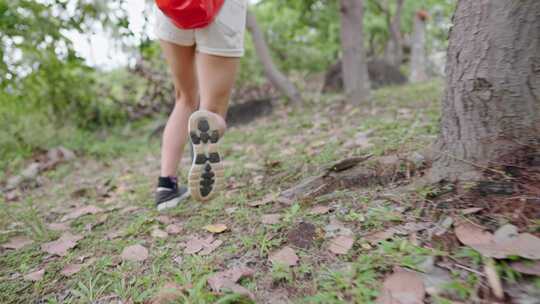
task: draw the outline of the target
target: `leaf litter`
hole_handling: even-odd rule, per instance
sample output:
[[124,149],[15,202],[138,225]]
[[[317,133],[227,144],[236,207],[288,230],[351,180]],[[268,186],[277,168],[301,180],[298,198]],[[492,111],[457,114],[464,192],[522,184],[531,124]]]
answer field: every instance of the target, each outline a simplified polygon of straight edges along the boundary
[[64,232],[60,238],[55,241],[50,242],[42,244],[41,247],[42,251],[46,252],[53,255],[63,256],[67,255],[69,249],[74,248],[79,240],[83,239],[83,237],[79,235],[75,235],[69,232]]
[[354,238],[351,236],[337,236],[337,237],[331,240],[329,246],[328,245],[328,250],[335,254],[340,255],[348,254],[347,253],[353,246],[354,242]]
[[130,261],[139,262],[143,261],[147,259],[149,255],[148,251],[144,246],[137,244],[136,245],[132,245],[124,248],[121,254],[122,261],[123,260]]
[[210,276],[207,281],[211,289],[216,292],[222,292],[226,290],[230,290],[236,293],[248,296],[252,299],[254,299],[254,295],[246,288],[242,286],[237,283],[241,278],[247,277],[251,277],[255,272],[254,270],[248,267],[244,266],[238,266],[224,271],[218,272]]
[[11,238],[8,242],[1,245],[2,248],[16,250],[20,249],[29,245],[33,243],[33,240],[25,236],[16,236],[12,238]]
[[269,255],[269,260],[273,263],[277,263],[282,264],[288,266],[294,266],[298,263],[299,259],[295,251],[290,247],[287,246],[283,248],[274,252]]
[[96,214],[104,211],[104,210],[98,207],[91,205],[86,206],[77,208],[64,216],[61,220],[63,222],[76,219],[82,216],[92,214]]
[[419,274],[409,271],[403,269],[397,268],[391,275],[386,278],[383,284],[383,287],[378,298],[377,298],[376,303],[381,304],[422,304],[425,297],[426,293],[423,281]]
[[510,256],[518,256],[529,259],[536,260],[540,259],[540,238],[528,233],[517,233],[517,230],[507,225],[502,227],[494,234],[487,231],[482,228],[468,222],[462,222],[454,230],[456,235],[460,242],[470,247],[479,252],[484,256],[500,259],[506,258]]
[[214,237],[211,235],[204,239],[200,238],[197,236],[192,236],[183,244],[184,248],[184,254],[194,254],[199,253],[199,255],[207,255],[211,253],[221,245],[224,242],[220,240],[214,240]]

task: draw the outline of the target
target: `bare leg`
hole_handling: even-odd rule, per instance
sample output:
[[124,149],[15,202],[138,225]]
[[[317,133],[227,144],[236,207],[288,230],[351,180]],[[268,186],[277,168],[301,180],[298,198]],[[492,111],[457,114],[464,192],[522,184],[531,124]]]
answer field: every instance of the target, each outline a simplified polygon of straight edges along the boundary
[[231,91],[234,81],[239,59],[216,56],[198,53],[196,60],[197,74],[200,81],[201,110],[192,115],[189,122],[189,127],[194,149],[195,157],[187,179],[191,195],[195,200],[206,201],[212,199],[224,186],[224,172],[223,163],[218,149],[219,139],[224,132],[226,127],[225,119]]
[[188,124],[189,116],[198,108],[198,91],[197,78],[195,68],[195,46],[181,46],[161,40],[160,43],[165,57],[171,71],[175,88],[176,103],[174,109],[169,118],[163,134],[161,161],[161,176],[166,177],[176,177],[179,163],[181,159],[184,146],[187,140]]
[[199,84],[200,92],[200,101],[201,109],[215,113],[220,116],[221,132],[223,134],[225,127],[225,118],[229,103],[230,94],[234,84],[239,62],[239,58],[223,57],[199,53],[196,55],[196,67],[198,78],[201,80]]

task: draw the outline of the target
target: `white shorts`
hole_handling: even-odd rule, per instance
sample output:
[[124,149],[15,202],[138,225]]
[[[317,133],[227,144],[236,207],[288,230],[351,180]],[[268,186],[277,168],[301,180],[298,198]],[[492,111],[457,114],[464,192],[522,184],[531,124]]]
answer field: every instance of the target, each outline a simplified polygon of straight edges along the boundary
[[165,16],[155,5],[154,12],[155,10],[156,21],[154,30],[157,37],[162,40],[185,46],[191,46],[196,45],[197,51],[202,53],[227,57],[241,57],[244,53],[244,36],[246,24],[247,0],[226,0],[212,24],[205,28],[190,30],[186,30],[179,28],[173,24],[167,16]]

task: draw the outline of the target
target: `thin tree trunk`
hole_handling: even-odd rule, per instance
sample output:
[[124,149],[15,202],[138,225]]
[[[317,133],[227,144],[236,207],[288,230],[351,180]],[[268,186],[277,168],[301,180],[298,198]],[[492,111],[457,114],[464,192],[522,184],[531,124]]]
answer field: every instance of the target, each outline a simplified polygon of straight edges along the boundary
[[350,102],[357,104],[361,103],[369,99],[370,86],[365,55],[363,37],[363,0],[341,0],[341,40],[343,55],[343,60],[342,64],[345,90]]
[[538,153],[540,144],[540,1],[536,0],[509,1],[505,0],[460,0],[453,19],[454,26],[450,33],[447,61],[447,73],[446,90],[442,105],[441,132],[434,150],[438,152],[431,173],[432,180],[449,179],[467,180],[480,178],[480,169],[486,167],[502,168],[501,163],[508,165],[519,163],[530,157],[530,153]]
[[428,78],[426,70],[426,54],[425,50],[426,40],[426,20],[427,14],[423,11],[419,11],[416,15],[414,21],[414,26],[412,38],[411,43],[412,48],[411,53],[410,68],[410,72],[409,81],[413,83],[426,81]]
[[[393,65],[398,66],[402,63],[403,59],[403,45],[401,31],[401,17],[403,8],[404,0],[396,0],[396,12],[389,21],[388,26],[389,28],[390,38],[386,46],[384,55],[387,62]],[[388,8],[388,15],[390,12]]]
[[280,72],[273,62],[271,57],[269,48],[264,38],[263,34],[258,25],[254,14],[248,10],[247,17],[247,28],[251,33],[256,52],[262,64],[266,75],[272,84],[286,96],[290,101],[297,103],[301,101],[302,99],[300,94],[296,88],[288,79],[284,74]]

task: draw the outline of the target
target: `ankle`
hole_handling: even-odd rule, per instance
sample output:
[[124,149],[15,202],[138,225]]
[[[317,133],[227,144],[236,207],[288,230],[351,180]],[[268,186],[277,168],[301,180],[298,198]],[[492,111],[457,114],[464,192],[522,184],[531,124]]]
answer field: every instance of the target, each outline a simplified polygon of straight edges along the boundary
[[173,189],[178,187],[178,180],[176,176],[159,176],[158,181],[158,187]]

